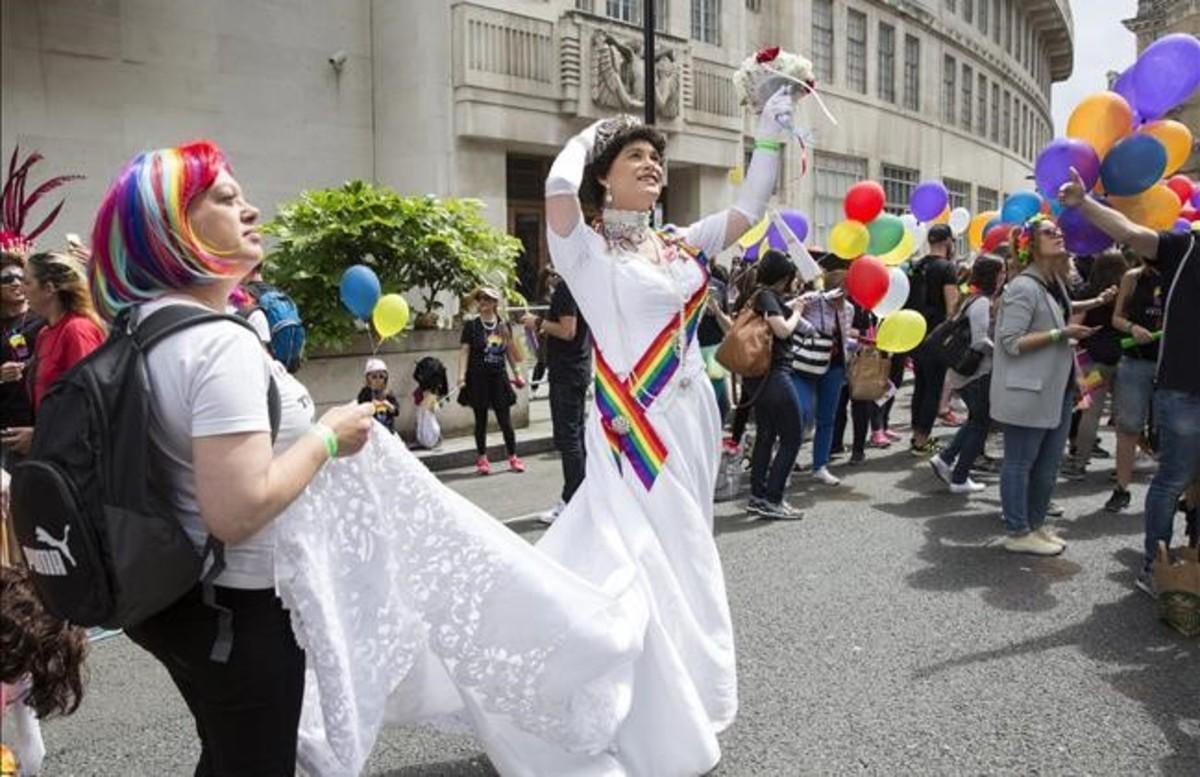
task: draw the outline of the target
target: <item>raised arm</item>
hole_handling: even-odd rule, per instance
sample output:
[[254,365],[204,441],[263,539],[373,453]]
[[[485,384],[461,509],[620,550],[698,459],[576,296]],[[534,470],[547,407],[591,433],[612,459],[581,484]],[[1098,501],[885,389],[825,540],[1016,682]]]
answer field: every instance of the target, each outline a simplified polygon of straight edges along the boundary
[[546,215],[548,227],[561,237],[568,237],[582,219],[582,212],[578,196],[585,168],[589,161],[595,144],[596,131],[601,122],[597,121],[567,141],[552,165],[545,184]]
[[734,204],[726,213],[724,237],[719,248],[723,249],[738,239],[752,226],[761,220],[774,189],[779,175],[781,151],[790,138],[794,110],[791,86],[783,86],[766,103],[761,114],[755,138],[755,148]]
[[1081,177],[1075,169],[1071,168],[1071,180],[1060,187],[1058,194],[1059,203],[1067,207],[1077,208],[1084,217],[1116,242],[1128,245],[1140,256],[1152,262],[1156,259],[1158,247],[1158,234],[1154,231],[1136,224],[1119,211],[1104,206],[1088,196]]

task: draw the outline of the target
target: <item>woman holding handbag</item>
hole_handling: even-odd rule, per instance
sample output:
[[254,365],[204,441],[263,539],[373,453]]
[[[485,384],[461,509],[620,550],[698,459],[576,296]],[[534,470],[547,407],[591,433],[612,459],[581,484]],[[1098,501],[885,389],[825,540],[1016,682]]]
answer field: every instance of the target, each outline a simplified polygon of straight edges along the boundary
[[796,276],[796,267],[786,254],[771,249],[764,253],[757,270],[758,287],[750,303],[753,310],[765,318],[772,336],[770,364],[766,375],[756,378],[748,377],[743,380],[742,401],[754,405],[756,432],[751,464],[751,497],[747,506],[748,512],[770,519],[799,519],[803,515],[783,499],[788,475],[795,463],[802,440],[801,412],[797,397],[791,386],[791,357],[789,341],[802,319],[802,309],[784,299]]
[[883,432],[883,412],[878,400],[886,396],[890,380],[891,358],[873,348],[873,331],[878,318],[870,311],[852,303],[854,314],[852,335],[861,345],[847,365],[847,378],[839,405],[833,438],[835,450],[841,446],[847,419],[846,408],[849,404],[849,417],[852,427],[852,448],[848,464],[857,465],[864,462],[868,433],[873,447],[889,448],[891,441]]
[[961,300],[955,316],[967,316],[970,326],[970,346],[965,356],[947,372],[947,384],[960,395],[968,409],[968,419],[959,428],[950,444],[930,459],[930,466],[953,494],[969,494],[984,490],[984,485],[969,479],[970,469],[984,448],[990,421],[989,389],[992,369],[993,329],[992,304],[1005,285],[1005,263],[997,257],[985,255],[977,258],[972,267],[969,282],[970,294]]
[[838,401],[845,383],[847,354],[858,346],[850,335],[853,321],[853,307],[846,302],[842,285],[847,272],[836,270],[825,274],[825,292],[805,296],[804,314],[792,338],[792,376],[794,389],[799,400],[804,427],[814,426],[812,475],[817,481],[831,486],[839,485],[841,481],[828,470]]

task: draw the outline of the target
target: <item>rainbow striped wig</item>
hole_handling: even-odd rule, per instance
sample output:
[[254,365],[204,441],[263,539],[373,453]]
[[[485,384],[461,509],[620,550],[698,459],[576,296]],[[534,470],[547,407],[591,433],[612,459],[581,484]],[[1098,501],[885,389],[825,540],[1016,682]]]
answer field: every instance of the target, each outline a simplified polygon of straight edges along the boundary
[[182,146],[140,153],[125,166],[107,192],[98,211],[92,234],[92,260],[89,265],[89,280],[96,309],[109,320],[128,307],[150,300],[170,291],[228,276],[235,265],[219,256],[212,248],[204,245],[192,231],[187,218],[188,204],[211,186],[221,170],[230,168],[222,150],[211,141],[199,140]]

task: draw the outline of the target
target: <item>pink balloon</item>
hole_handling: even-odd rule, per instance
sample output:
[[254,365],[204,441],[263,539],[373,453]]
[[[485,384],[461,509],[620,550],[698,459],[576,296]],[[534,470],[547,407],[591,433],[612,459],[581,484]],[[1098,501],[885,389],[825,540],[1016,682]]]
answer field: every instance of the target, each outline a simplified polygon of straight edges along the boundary
[[853,260],[845,280],[846,290],[851,299],[860,306],[868,310],[872,309],[886,296],[890,281],[888,269],[880,260],[872,256],[863,256]]

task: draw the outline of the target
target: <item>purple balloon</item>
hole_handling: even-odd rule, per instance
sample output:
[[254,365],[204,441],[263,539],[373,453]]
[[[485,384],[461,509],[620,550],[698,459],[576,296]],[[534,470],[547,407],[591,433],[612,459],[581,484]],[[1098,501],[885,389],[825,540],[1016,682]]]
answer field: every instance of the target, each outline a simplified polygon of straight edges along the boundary
[[1035,164],[1035,176],[1038,187],[1051,201],[1055,198],[1060,187],[1070,180],[1070,168],[1074,167],[1082,177],[1086,190],[1092,190],[1100,177],[1100,160],[1094,149],[1086,142],[1072,138],[1058,138],[1051,141],[1040,153]]
[[1058,220],[1059,227],[1063,231],[1066,248],[1071,252],[1078,255],[1093,254],[1099,253],[1110,247],[1113,243],[1112,239],[1086,219],[1077,208],[1064,208]]
[[1200,209],[1200,185],[1194,188],[1190,201],[1192,208]]
[[934,220],[946,209],[948,202],[948,191],[941,181],[933,180],[920,183],[913,191],[910,201],[911,211],[917,217],[919,221],[926,222]]
[[1135,64],[1132,77],[1135,100],[1134,106],[1145,120],[1157,119],[1184,102],[1200,87],[1200,40],[1193,35],[1184,33],[1175,33],[1158,39],[1142,53]]
[[759,255],[759,248],[761,241],[755,243],[746,249],[743,254],[743,261],[748,264],[758,261]]
[[794,210],[781,210],[780,215],[785,224],[790,228],[795,235],[796,239],[801,242],[805,242],[809,229],[809,225],[806,218],[801,212]]
[[787,243],[782,234],[775,224],[771,224],[767,231],[766,236],[768,247],[777,250],[787,252]]
[[1185,234],[1191,231],[1191,224],[1186,218],[1178,218],[1173,226],[1172,232],[1183,233]]

